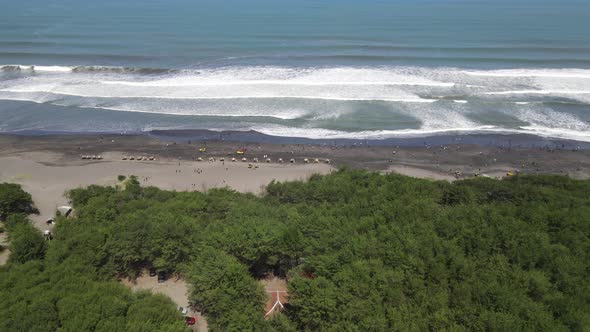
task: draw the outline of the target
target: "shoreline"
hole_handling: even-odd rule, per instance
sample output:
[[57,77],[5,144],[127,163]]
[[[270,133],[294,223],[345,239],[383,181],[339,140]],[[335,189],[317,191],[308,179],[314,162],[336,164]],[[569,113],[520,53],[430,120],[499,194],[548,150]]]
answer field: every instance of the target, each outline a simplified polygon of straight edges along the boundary
[[78,132],[31,130],[0,132],[0,137],[6,136],[23,137],[51,137],[55,136],[70,137],[102,136],[109,137],[129,137],[144,136],[172,142],[199,141],[222,141],[238,143],[326,145],[339,146],[354,146],[361,145],[379,147],[416,147],[428,145],[432,146],[456,144],[509,148],[537,148],[590,150],[590,142],[564,138],[548,137],[522,133],[499,132],[495,133],[485,132],[448,132],[423,135],[411,135],[376,139],[328,138],[313,138],[269,135],[253,130],[242,131],[234,130],[225,130],[219,131],[204,129],[169,129],[165,130],[156,130],[120,133],[114,132]]

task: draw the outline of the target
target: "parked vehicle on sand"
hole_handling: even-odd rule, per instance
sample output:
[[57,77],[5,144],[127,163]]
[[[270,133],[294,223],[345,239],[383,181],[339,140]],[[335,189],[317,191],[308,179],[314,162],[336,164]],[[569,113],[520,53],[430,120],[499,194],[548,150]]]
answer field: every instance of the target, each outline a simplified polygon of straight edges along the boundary
[[158,281],[157,279],[158,283],[163,283],[166,279],[166,273],[164,271],[160,271],[159,273],[158,271],[158,277],[157,275]]

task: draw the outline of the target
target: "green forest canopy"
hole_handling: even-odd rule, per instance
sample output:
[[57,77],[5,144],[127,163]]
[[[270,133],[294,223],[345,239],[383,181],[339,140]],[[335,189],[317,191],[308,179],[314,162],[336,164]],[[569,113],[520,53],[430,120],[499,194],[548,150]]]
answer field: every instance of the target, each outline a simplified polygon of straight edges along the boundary
[[[217,188],[206,193],[163,191],[153,187],[141,188],[135,178],[128,179],[124,188],[91,186],[69,192],[77,216],[69,219],[57,219],[54,242],[11,262],[0,271],[0,324],[1,330],[131,330],[180,330],[178,316],[169,300],[145,293],[131,293],[113,281],[115,276],[136,276],[145,267],[182,274],[191,286],[190,301],[207,315],[210,330],[294,331],[299,330],[396,331],[448,330],[461,331],[511,330],[582,331],[590,328],[590,199],[590,182],[555,176],[515,176],[502,181],[480,178],[447,183],[360,171],[343,170],[327,176],[314,176],[307,182],[271,183],[262,197]],[[257,279],[270,272],[287,277],[290,299],[286,310],[269,321],[262,319],[265,295]]]

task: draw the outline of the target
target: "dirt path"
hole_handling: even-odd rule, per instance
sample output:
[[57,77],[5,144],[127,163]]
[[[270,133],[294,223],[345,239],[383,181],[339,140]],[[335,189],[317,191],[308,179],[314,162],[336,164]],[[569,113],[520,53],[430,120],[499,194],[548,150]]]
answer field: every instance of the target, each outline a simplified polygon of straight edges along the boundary
[[4,233],[0,233],[0,246],[2,251],[0,251],[0,266],[5,265],[10,255],[10,251],[8,248],[7,234],[5,229]]

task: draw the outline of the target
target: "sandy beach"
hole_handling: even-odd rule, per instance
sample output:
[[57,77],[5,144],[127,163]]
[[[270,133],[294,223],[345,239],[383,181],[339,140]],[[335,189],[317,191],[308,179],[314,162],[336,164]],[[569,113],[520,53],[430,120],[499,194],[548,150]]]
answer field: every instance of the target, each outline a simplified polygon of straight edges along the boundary
[[324,174],[332,171],[332,166],[325,164],[275,164],[259,163],[257,168],[248,168],[250,163],[238,162],[201,162],[165,159],[153,161],[121,161],[122,154],[118,152],[103,153],[101,161],[86,161],[71,159],[54,152],[26,152],[10,156],[0,155],[0,182],[9,182],[21,184],[26,192],[31,193],[34,203],[41,213],[30,216],[38,227],[43,230],[50,228],[44,222],[53,216],[57,207],[69,204],[64,195],[67,190],[93,184],[102,185],[116,185],[118,175],[136,175],[143,186],[155,186],[163,189],[181,191],[205,190],[217,187],[229,187],[237,191],[259,193],[271,181],[303,180],[315,173]]

